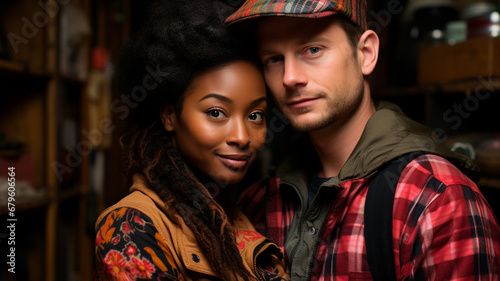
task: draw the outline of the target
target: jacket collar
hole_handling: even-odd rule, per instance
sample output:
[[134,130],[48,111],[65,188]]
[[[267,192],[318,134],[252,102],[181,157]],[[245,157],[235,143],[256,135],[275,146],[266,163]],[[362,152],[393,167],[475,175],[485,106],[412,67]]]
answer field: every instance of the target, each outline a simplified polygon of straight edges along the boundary
[[[361,137],[350,156],[340,171],[338,176],[326,183],[328,185],[336,185],[342,182],[372,177],[382,166],[401,155],[417,151],[422,151],[442,156],[452,162],[471,178],[477,181],[478,175],[478,168],[469,158],[451,151],[446,144],[433,138],[433,132],[427,127],[406,117],[397,105],[388,102],[375,101],[376,111],[369,120],[363,132]],[[307,136],[300,140],[294,150],[277,169],[276,174],[285,183],[297,183],[304,184],[307,171],[304,167],[304,163],[308,163],[307,167],[311,167],[311,163],[318,163],[317,157]]]
[[[257,272],[256,267],[257,257],[265,251],[274,253],[278,256],[280,255],[278,246],[257,232],[246,216],[233,204],[227,203],[226,213],[230,216],[237,231],[236,238],[236,243],[245,265],[253,273]],[[180,217],[178,217],[179,225],[172,224],[169,226],[175,228],[174,232],[177,236],[172,239],[177,239],[178,243],[174,245],[175,251],[181,258],[184,266],[191,271],[201,273],[212,276],[217,276],[210,265],[207,258],[203,254],[193,233]],[[156,192],[151,189],[143,176],[136,174],[133,178],[133,184],[129,192],[139,191],[144,194],[154,201],[157,207],[167,214],[170,207],[166,205]]]

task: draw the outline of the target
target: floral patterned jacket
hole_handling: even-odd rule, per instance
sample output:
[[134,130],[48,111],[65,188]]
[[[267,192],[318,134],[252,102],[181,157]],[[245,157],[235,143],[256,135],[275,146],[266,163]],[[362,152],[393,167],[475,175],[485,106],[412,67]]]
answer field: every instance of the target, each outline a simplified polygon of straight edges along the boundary
[[[213,271],[208,261],[197,244],[196,238],[186,225],[177,226],[167,217],[162,209],[167,208],[157,194],[148,187],[142,176],[136,175],[129,195],[116,204],[106,209],[99,217],[96,223],[96,238],[95,242],[96,268],[94,275],[96,280],[217,280],[217,273]],[[228,213],[232,218],[237,230],[237,244],[246,268],[259,280],[278,280],[289,279],[281,264],[281,253],[277,245],[256,232],[252,225],[244,215],[236,207],[232,207]]]

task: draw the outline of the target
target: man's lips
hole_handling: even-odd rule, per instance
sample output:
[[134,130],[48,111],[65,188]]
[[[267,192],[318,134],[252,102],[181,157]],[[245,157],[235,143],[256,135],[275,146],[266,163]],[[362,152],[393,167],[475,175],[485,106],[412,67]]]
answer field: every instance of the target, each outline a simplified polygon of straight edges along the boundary
[[318,98],[302,98],[300,99],[294,99],[287,102],[287,106],[293,108],[299,108],[311,106],[315,103]]
[[225,165],[234,170],[241,169],[247,165],[251,157],[251,154],[217,154],[217,155]]

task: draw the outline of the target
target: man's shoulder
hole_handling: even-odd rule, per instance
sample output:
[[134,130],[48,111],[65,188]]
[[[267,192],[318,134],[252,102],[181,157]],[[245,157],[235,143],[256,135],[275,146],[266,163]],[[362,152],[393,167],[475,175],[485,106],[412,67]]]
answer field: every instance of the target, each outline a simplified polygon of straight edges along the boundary
[[416,158],[405,167],[399,177],[395,196],[396,200],[403,199],[408,202],[413,202],[426,207],[430,202],[443,195],[451,196],[455,198],[462,198],[464,192],[471,192],[471,194],[480,194],[479,187],[456,166],[444,157],[432,154],[424,154]]
[[443,156],[432,154],[425,154],[415,158],[407,167],[405,172],[401,176],[406,178],[418,176],[420,175],[434,178],[445,185],[453,185],[458,184],[472,186],[476,186],[476,184],[454,164]]

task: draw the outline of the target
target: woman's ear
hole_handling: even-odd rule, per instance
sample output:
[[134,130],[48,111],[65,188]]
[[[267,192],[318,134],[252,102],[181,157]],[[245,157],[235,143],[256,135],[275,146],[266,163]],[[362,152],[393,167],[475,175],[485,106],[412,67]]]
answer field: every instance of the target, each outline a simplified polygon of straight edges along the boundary
[[172,132],[175,130],[176,118],[176,114],[175,109],[173,105],[169,103],[165,103],[162,107],[160,113],[160,117],[165,128],[168,132]]
[[360,61],[360,64],[363,75],[367,75],[371,74],[375,67],[378,59],[379,47],[379,38],[377,34],[372,30],[366,30],[362,35],[358,43],[358,57]]

